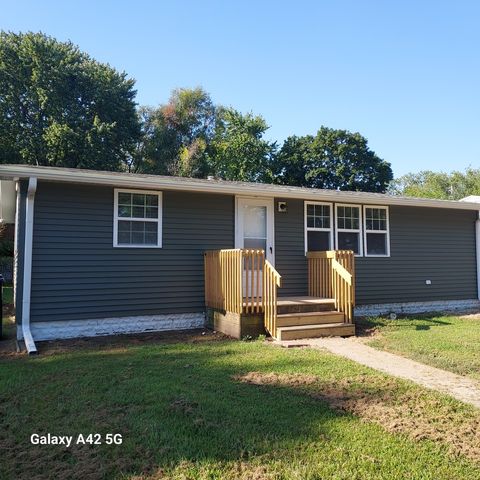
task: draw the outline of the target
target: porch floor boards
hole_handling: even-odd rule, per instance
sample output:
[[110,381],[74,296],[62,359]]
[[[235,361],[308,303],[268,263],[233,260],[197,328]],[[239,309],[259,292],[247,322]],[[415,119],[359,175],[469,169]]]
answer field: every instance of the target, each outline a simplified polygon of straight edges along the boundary
[[277,306],[301,305],[324,304],[331,304],[335,300],[332,298],[325,298],[310,296],[279,296],[277,302]]
[[[279,296],[277,299],[277,306],[305,305],[321,305],[325,304],[329,305],[334,302],[334,298],[325,298],[310,296]],[[246,307],[248,301],[244,300],[243,307]],[[251,300],[249,296],[249,303]],[[253,298],[256,300],[256,297]]]

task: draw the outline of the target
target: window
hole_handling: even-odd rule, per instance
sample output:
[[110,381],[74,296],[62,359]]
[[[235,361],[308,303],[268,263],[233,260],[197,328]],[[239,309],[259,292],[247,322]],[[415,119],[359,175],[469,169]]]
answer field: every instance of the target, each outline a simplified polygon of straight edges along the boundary
[[332,208],[332,204],[319,202],[305,202],[305,251],[325,251],[333,248],[333,229]]
[[114,200],[114,232],[113,245],[116,247],[136,247],[141,248],[162,247],[162,194],[158,192],[139,190],[125,190],[115,189]]
[[389,222],[388,207],[370,206],[364,206],[364,231],[365,253],[366,256],[390,256],[389,233]]
[[356,256],[361,256],[363,253],[361,235],[361,210],[360,206],[347,205],[343,204],[336,204],[336,245],[339,250],[353,250]]

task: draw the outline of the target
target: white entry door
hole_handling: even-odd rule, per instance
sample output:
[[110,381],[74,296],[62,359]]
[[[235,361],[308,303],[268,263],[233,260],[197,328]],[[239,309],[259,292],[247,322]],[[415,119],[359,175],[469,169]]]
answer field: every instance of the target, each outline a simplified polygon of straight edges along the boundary
[[262,199],[237,197],[236,208],[236,248],[257,249],[261,249],[265,251],[266,259],[274,266],[274,206],[273,199]]
[[[260,249],[265,251],[265,255],[267,260],[274,265],[274,230],[273,217],[274,207],[273,200],[267,199],[245,198],[237,197],[236,206],[236,248],[255,249]],[[263,278],[261,272],[263,265],[258,269],[257,265],[252,265],[250,261],[245,260],[243,267],[243,287],[244,297],[258,300],[263,294],[262,290]]]

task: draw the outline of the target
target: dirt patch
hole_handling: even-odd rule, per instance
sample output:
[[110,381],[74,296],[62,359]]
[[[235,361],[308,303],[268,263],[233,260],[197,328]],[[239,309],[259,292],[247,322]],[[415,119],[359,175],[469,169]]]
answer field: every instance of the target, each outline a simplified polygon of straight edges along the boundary
[[179,412],[183,414],[193,414],[198,407],[198,403],[191,401],[183,396],[181,396],[174,399],[170,404],[170,409],[176,412]]
[[195,427],[210,428],[218,428],[218,424],[214,421],[214,422],[207,420],[203,415],[200,407],[198,403],[189,399],[182,395],[181,396],[174,398],[171,402],[169,406],[171,412],[176,414],[182,416],[189,418]]
[[368,322],[366,318],[362,317],[363,318],[356,319],[355,328],[355,334],[356,334],[355,338],[363,341],[367,339],[369,340],[373,338],[373,337],[377,337],[382,335],[380,325],[374,325]]
[[459,316],[459,318],[469,320],[480,320],[480,314],[479,312],[475,312],[475,313],[466,314],[466,315]]
[[[154,332],[123,335],[114,335],[63,340],[36,342],[38,352],[43,356],[60,354],[86,350],[105,350],[105,354],[111,351],[116,353],[120,350],[125,350],[130,347],[151,344],[199,343],[232,339],[224,334],[203,329],[198,329],[194,330],[161,332]],[[18,353],[15,349],[15,342],[10,341],[4,344],[0,341],[0,357],[7,356],[13,357],[26,355],[25,351]]]
[[298,387],[318,383],[318,377],[313,375],[299,374],[300,373],[290,374],[280,374],[272,372],[267,373],[259,372],[250,372],[246,374],[233,376],[234,380],[255,385],[266,385],[281,386]]
[[250,372],[244,375],[234,377],[234,380],[259,386],[289,387],[297,390],[297,392],[328,403],[333,409],[355,415],[366,421],[377,423],[389,432],[404,434],[415,440],[427,439],[447,445],[453,454],[462,454],[476,461],[480,461],[480,413],[466,408],[459,412],[458,406],[442,402],[428,392],[415,388],[407,387],[395,378],[373,377],[369,375],[360,375],[350,379],[343,379],[333,382],[325,382],[319,377],[311,375]]

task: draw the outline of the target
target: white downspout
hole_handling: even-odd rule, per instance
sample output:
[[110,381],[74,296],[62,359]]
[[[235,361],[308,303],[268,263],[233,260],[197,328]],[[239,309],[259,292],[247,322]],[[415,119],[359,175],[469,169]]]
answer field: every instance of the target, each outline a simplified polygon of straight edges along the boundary
[[15,180],[16,197],[15,220],[14,243],[14,269],[13,273],[14,299],[14,306],[16,309],[17,287],[18,262],[18,250],[19,222],[20,200],[20,185],[18,179]]
[[480,301],[480,210],[478,213],[478,218],[476,221],[476,254],[477,274],[477,296]]
[[34,202],[37,185],[37,179],[32,176],[29,180],[26,202],[25,215],[25,226],[24,257],[23,282],[22,313],[22,332],[25,345],[29,354],[38,354],[30,328],[30,310],[31,288],[32,262],[33,232],[34,208]]

